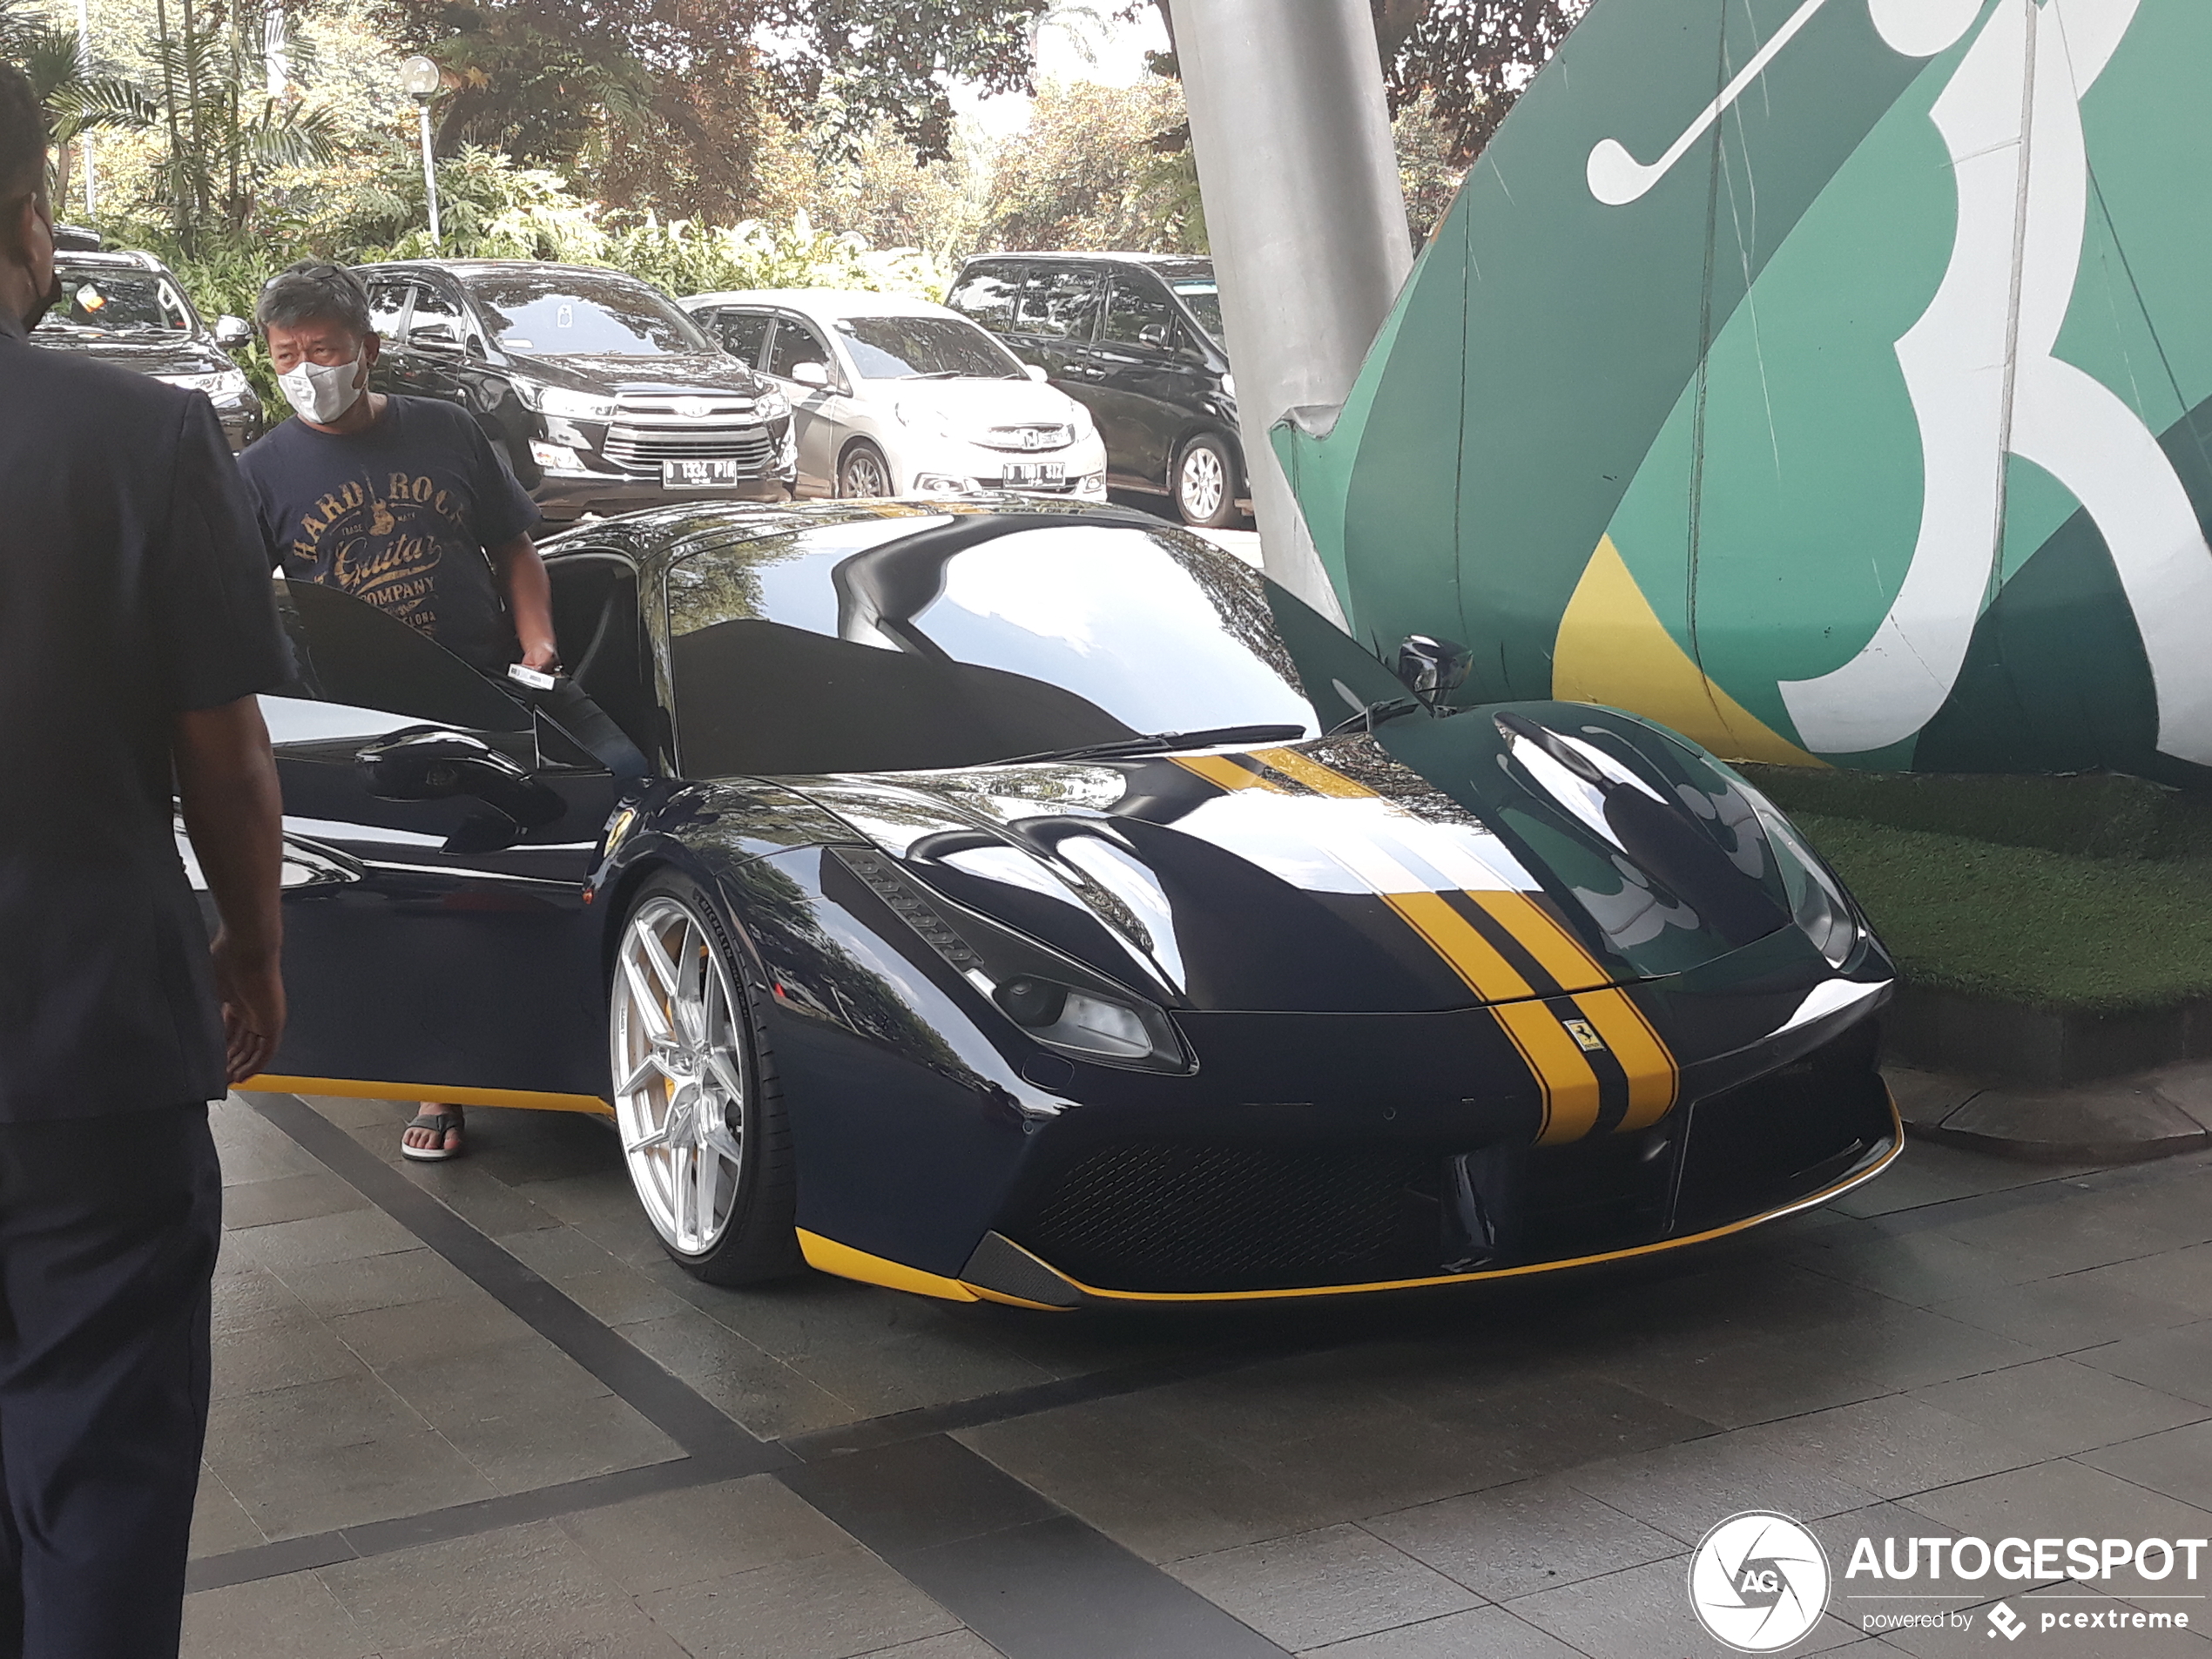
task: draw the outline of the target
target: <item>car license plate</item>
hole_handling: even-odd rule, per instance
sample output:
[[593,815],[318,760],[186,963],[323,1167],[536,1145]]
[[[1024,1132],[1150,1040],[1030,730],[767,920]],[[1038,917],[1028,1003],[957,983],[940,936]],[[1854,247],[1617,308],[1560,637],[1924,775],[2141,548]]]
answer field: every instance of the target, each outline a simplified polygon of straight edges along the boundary
[[725,458],[670,460],[664,462],[663,478],[664,487],[701,487],[737,484],[742,482],[737,459]]
[[1065,462],[1008,462],[1003,465],[1002,482],[1006,486],[1060,484],[1065,482]]

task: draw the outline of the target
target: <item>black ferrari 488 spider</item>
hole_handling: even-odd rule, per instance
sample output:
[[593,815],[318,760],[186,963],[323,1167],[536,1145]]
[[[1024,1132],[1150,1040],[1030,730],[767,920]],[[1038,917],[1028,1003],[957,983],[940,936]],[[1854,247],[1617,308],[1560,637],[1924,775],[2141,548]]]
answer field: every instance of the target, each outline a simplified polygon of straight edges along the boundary
[[1278,586],[1188,533],[1112,509],[985,502],[672,507],[579,528],[545,549],[570,677],[534,686],[484,678],[400,622],[330,590],[283,586],[298,679],[266,702],[286,792],[289,1033],[261,1089],[610,1112],[644,1214],[678,1263],[719,1284],[813,1267],[935,1296],[1033,1306],[1337,1294],[1478,1280],[1693,1244],[1834,1197],[1882,1168],[1901,1139],[1875,1050],[1892,968],[1838,882],[1766,799],[1696,746],[1626,713],[1561,702],[1451,708],[1452,648],[1415,639],[1393,671]]

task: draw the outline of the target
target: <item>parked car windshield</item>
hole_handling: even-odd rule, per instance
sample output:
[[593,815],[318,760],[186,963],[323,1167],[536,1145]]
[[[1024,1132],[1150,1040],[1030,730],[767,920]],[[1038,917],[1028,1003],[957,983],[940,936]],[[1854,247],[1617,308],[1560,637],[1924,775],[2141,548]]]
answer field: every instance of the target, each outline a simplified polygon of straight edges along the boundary
[[1218,344],[1224,338],[1222,320],[1217,280],[1209,276],[1170,280],[1169,286],[1210,336]]
[[[1397,685],[1356,644],[1243,563],[1179,531],[1079,523],[989,536],[972,517],[871,519],[806,529],[698,552],[671,567],[667,588],[675,708],[683,770],[694,778],[963,766],[1163,732],[1277,724],[1311,734],[1359,706],[1332,683],[1345,679],[1363,700]],[[1310,697],[1289,641],[1328,635],[1364,665],[1331,661]]]
[[194,331],[196,318],[180,292],[169,279],[157,272],[77,266],[64,260],[57,263],[63,300],[52,307],[39,325],[38,332],[172,334]]
[[470,280],[470,291],[486,326],[502,349],[525,354],[651,356],[704,354],[716,349],[686,314],[655,290],[643,285],[585,274],[523,271],[480,276]]
[[835,325],[861,379],[872,380],[934,378],[1024,379],[1022,365],[980,328],[965,320],[948,317],[897,315],[840,319]]

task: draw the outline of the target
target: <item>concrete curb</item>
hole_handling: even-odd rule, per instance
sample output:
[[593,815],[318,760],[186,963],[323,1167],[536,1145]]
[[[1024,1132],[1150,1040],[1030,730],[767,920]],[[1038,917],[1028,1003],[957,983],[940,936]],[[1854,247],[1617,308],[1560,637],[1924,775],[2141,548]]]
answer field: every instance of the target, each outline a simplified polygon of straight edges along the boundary
[[1954,1074],[1888,1066],[1885,1071],[1910,1136],[2029,1162],[2110,1163],[2148,1160],[2212,1147],[2212,1062],[2188,1061],[2070,1087],[2040,1087],[2013,1082],[1986,1082]]

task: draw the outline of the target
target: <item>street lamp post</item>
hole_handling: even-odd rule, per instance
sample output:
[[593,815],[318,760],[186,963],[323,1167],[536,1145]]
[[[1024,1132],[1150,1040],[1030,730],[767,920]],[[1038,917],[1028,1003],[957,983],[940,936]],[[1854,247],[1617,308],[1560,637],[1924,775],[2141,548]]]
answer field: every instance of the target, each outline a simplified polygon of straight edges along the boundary
[[430,103],[442,84],[442,73],[435,63],[425,56],[411,56],[401,64],[401,87],[418,103],[421,145],[428,211],[429,226],[434,249],[442,247],[442,226],[434,161]]

